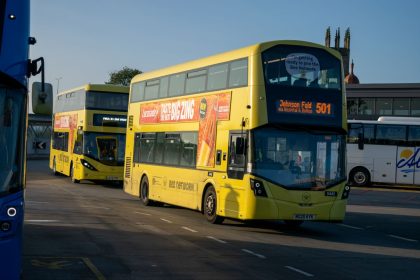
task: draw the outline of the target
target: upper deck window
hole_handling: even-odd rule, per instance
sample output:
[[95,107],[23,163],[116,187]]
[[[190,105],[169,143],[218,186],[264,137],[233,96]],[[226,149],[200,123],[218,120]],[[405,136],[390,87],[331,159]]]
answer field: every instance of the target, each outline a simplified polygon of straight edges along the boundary
[[158,79],[156,80],[147,81],[146,83],[145,92],[145,100],[150,100],[158,98],[159,90],[159,80]]
[[181,74],[177,74],[170,76],[169,89],[169,96],[178,96],[183,95],[184,91],[184,90],[186,75],[185,73],[179,73]]
[[124,111],[128,111],[128,95],[123,93],[100,92],[92,91],[88,91],[86,97],[86,109],[101,110]]
[[263,65],[265,80],[266,84],[271,85],[277,85],[291,87],[302,87],[315,88],[332,89],[341,90],[341,61],[322,49],[297,46],[278,45],[269,49],[262,53]]
[[242,60],[235,61],[230,63],[229,84],[230,88],[243,86],[247,85],[248,79],[248,59],[244,59]]
[[227,87],[228,67],[228,63],[223,63],[225,64],[221,64],[213,66],[209,68],[207,90],[210,90],[208,91],[223,89]]
[[207,68],[202,70],[194,71],[188,73],[187,75],[186,84],[186,88],[185,92],[186,94],[202,92],[205,91],[206,87],[207,72]]

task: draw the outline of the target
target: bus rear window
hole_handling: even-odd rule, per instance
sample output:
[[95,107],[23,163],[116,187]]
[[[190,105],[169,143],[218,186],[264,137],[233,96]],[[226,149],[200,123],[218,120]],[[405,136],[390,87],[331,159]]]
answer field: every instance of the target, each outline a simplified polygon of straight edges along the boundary
[[263,66],[266,85],[276,85],[292,87],[303,87],[341,90],[341,67],[340,60],[336,58],[327,52],[320,49],[306,47],[296,46],[278,45],[267,50],[262,53]]

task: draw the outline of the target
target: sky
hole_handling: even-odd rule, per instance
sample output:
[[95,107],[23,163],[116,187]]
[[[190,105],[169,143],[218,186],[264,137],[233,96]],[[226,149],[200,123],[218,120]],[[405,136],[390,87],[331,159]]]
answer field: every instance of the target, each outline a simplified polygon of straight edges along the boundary
[[[343,46],[344,32],[349,27],[351,32],[350,58],[355,62],[354,71],[361,83],[420,83],[420,0],[366,0],[326,1],[300,0],[116,0],[31,0],[31,35],[37,39],[37,44],[31,47],[30,57],[34,59],[43,55],[46,62],[46,81],[53,84],[54,92],[70,89],[88,83],[103,83],[109,80],[109,73],[120,70],[125,66],[145,72],[266,41],[277,40],[301,40],[324,44],[326,28],[331,27],[333,46],[335,32],[339,27],[341,31],[341,46]],[[33,81],[41,79],[37,76]]]

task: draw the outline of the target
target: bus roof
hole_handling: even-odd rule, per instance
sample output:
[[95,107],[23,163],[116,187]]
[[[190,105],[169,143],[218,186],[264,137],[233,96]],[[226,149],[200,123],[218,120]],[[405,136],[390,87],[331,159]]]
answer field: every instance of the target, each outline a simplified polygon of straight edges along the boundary
[[193,69],[199,69],[199,68],[221,63],[255,55],[276,45],[292,45],[319,48],[325,50],[340,60],[342,56],[336,51],[330,48],[327,48],[321,45],[305,41],[289,40],[279,40],[277,41],[272,41],[260,43],[214,55],[190,61],[176,65],[139,74],[134,77],[130,82],[133,83],[154,78],[168,75]]
[[408,123],[406,122],[413,123],[420,123],[420,118],[416,117],[401,117],[385,116],[381,116],[383,117],[379,117],[378,120],[380,122],[401,122]]
[[420,118],[410,117],[379,117],[378,120],[348,120],[348,123],[354,123],[375,124],[390,124],[407,125],[411,125],[409,124],[416,125],[420,125]]
[[129,92],[129,87],[125,86],[114,85],[108,84],[87,84],[82,86],[68,90],[59,93],[58,96],[72,92],[78,91],[80,90],[89,91],[108,92],[121,93],[128,94]]

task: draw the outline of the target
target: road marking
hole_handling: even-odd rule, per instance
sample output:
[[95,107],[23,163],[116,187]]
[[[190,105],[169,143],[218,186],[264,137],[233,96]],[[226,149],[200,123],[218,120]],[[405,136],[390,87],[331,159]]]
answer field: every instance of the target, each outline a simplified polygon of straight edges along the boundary
[[83,205],[79,207],[84,208],[88,208],[101,209],[110,210],[110,208],[106,207],[95,206]]
[[25,220],[25,222],[30,223],[50,223],[59,222],[59,220]]
[[252,251],[246,249],[242,249],[242,251],[255,256],[262,259],[266,259],[266,257],[264,255],[258,254]]
[[141,223],[136,223],[136,225],[137,225],[143,229],[153,232],[157,234],[171,236],[169,235],[173,235],[170,232],[159,229],[159,228],[152,225],[149,225]]
[[35,201],[26,201],[27,204],[48,204],[49,202]]
[[417,240],[406,238],[399,236],[390,234],[389,236],[388,234],[388,236],[398,239],[411,242],[418,242],[418,240]]
[[372,206],[368,205],[347,205],[346,210],[349,213],[362,213],[369,214],[390,215],[394,215],[409,216],[420,217],[420,209],[414,208],[391,207]]
[[151,214],[142,212],[139,212],[135,211],[134,213],[143,215],[147,216],[151,216]]
[[106,280],[105,276],[101,273],[97,267],[93,264],[89,258],[81,258],[88,267],[94,274],[98,280]]
[[172,223],[172,221],[162,218],[159,219],[161,220],[168,223]]
[[301,270],[291,266],[286,266],[284,267],[294,271],[304,275],[308,277],[313,277],[314,275]]
[[184,226],[182,228],[188,231],[195,233],[199,232],[195,230]]
[[36,267],[38,267],[50,269],[55,270],[60,269],[64,269],[64,268],[72,265],[71,261],[64,260],[56,261],[51,261],[39,259],[33,259],[35,260],[31,260],[31,264]]
[[365,230],[363,228],[349,225],[345,224],[339,224],[340,226],[349,228],[354,229],[361,230]]
[[207,238],[211,239],[220,243],[224,244],[228,243],[226,241],[218,239],[212,236],[207,236]]

